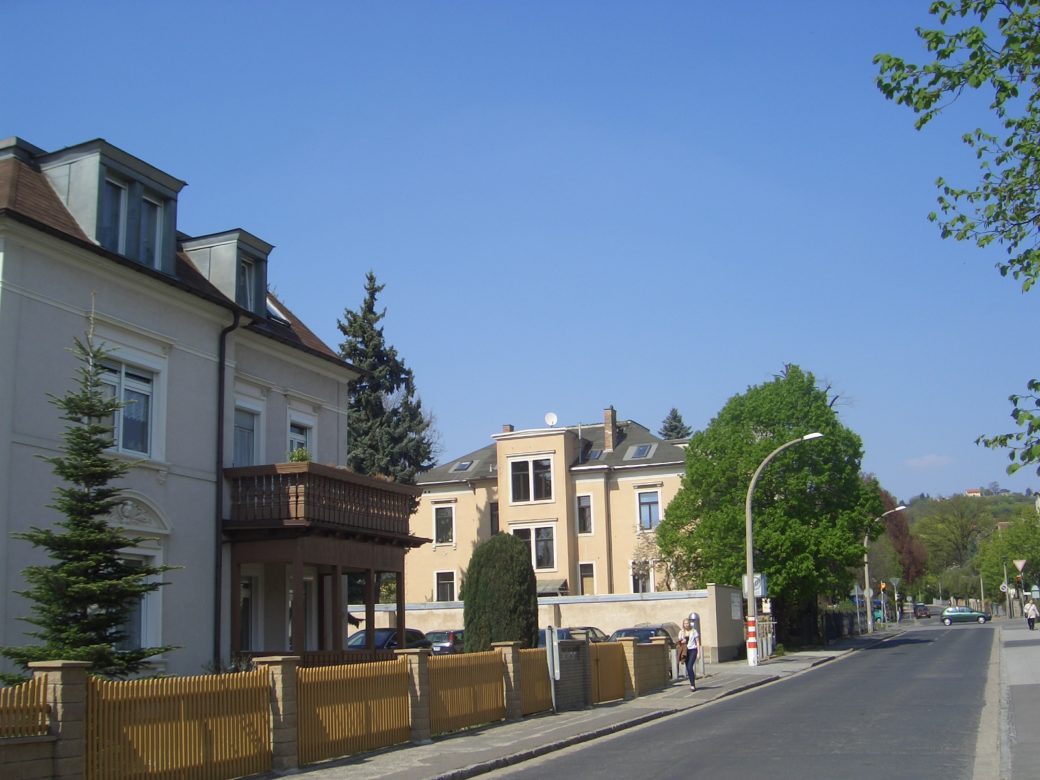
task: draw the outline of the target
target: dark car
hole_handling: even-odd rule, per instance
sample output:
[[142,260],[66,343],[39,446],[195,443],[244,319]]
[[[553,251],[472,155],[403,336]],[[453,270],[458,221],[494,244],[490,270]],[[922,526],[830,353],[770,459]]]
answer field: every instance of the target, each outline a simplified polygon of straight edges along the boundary
[[991,614],[974,610],[965,606],[951,606],[943,610],[941,619],[944,624],[948,626],[956,622],[976,622],[983,624],[992,619]]
[[679,628],[675,623],[663,623],[665,624],[641,625],[616,630],[609,636],[609,641],[615,641],[620,638],[631,637],[636,638],[638,643],[649,643],[654,637],[665,636],[669,648],[674,648],[678,642]]
[[[394,628],[377,628],[375,632],[375,649],[386,650],[399,649],[397,638],[398,630]],[[432,643],[426,637],[424,633],[415,629],[405,629],[406,648],[430,648]],[[368,629],[356,632],[349,637],[345,645],[347,650],[356,651],[368,650]]]
[[915,604],[913,610],[913,614],[915,618],[930,618],[931,614],[928,606],[923,604]]
[[[561,627],[556,629],[558,640],[577,640],[593,642],[601,642],[609,640],[607,636],[602,630],[595,627],[587,626],[576,626],[572,627]],[[540,629],[538,636],[537,647],[544,647],[546,639],[546,629]]]
[[452,654],[464,652],[464,630],[439,630],[427,632],[425,636],[432,644],[432,650],[434,654]]

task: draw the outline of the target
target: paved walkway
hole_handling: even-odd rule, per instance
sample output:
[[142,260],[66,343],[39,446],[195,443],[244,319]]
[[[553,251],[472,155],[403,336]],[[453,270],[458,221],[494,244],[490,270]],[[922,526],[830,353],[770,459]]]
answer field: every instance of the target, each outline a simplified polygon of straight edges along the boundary
[[1001,708],[1000,719],[1002,726],[1002,777],[1018,780],[1037,777],[1040,772],[1040,629],[1030,632],[1024,619],[1019,618],[1000,622],[1001,678]]
[[458,779],[471,777],[685,710],[701,706],[724,697],[795,674],[895,635],[897,631],[882,631],[868,637],[853,638],[829,645],[826,649],[791,653],[751,668],[743,661],[708,665],[705,678],[698,680],[698,690],[692,693],[684,679],[663,690],[628,701],[599,705],[589,709],[526,718],[522,721],[496,724],[437,739],[426,745],[406,745],[313,766],[299,772],[309,780],[367,780],[377,778],[429,778]]

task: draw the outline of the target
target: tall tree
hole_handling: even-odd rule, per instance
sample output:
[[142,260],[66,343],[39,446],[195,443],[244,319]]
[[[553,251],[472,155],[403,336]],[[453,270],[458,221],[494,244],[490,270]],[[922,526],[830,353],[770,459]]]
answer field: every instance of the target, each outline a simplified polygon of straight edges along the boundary
[[824,434],[823,439],[796,446],[778,455],[762,474],[755,490],[753,510],[756,569],[766,574],[783,633],[790,638],[797,634],[806,639],[817,596],[848,591],[854,566],[862,562],[864,537],[870,520],[882,514],[877,486],[860,478],[861,444],[859,437],[840,423],[825,392],[817,386],[813,375],[791,365],[777,378],[730,399],[705,430],[693,434],[687,448],[685,473],[681,489],[669,506],[656,534],[659,548],[678,578],[701,587],[710,582],[739,584],[745,571],[744,502],[752,474],[767,455],[779,445],[815,430]]
[[692,434],[692,430],[684,421],[681,415],[677,409],[673,407],[669,412],[663,421],[658,433],[663,439],[682,439],[687,438]]
[[[873,61],[879,66],[878,87],[887,98],[908,107],[917,115],[916,128],[922,128],[968,90],[982,90],[990,97],[989,110],[1001,130],[993,131],[978,127],[963,137],[978,161],[980,176],[976,184],[962,187],[939,178],[938,211],[928,216],[939,225],[942,237],[971,241],[981,248],[997,243],[1006,249],[1007,259],[996,264],[1001,274],[1018,280],[1027,292],[1040,276],[1040,43],[1040,3],[1035,0],[937,0],[929,8],[940,24],[940,29],[916,29],[933,61],[921,66],[890,54],[878,54]],[[1028,380],[1025,393],[1011,395],[1011,416],[1019,430],[993,436],[980,436],[976,443],[1009,450],[1009,474],[1027,464],[1040,464],[1040,380]]]
[[491,643],[501,641],[520,641],[530,648],[535,646],[538,621],[537,583],[532,564],[532,555],[530,545],[513,534],[502,533],[495,535],[476,546],[467,569],[461,595],[464,602],[465,650],[469,652],[490,650]]
[[381,324],[387,310],[376,311],[377,296],[384,289],[371,270],[366,276],[365,297],[358,311],[347,310],[338,327],[345,338],[340,347],[342,358],[365,372],[352,385],[352,396],[349,408],[348,427],[350,441],[347,466],[361,474],[386,476],[402,483],[413,484],[418,472],[433,465],[434,445],[431,418],[422,411],[421,400],[416,395],[413,373],[399,356],[396,349],[386,343]]
[[93,342],[92,324],[85,337],[74,341],[73,351],[79,361],[77,389],[51,399],[66,423],[61,455],[45,459],[62,482],[55,489],[54,508],[65,517],[52,528],[33,527],[14,536],[46,551],[53,564],[28,566],[22,571],[29,589],[17,592],[32,602],[32,614],[22,619],[38,628],[26,635],[40,641],[34,645],[0,648],[0,653],[26,670],[28,662],[61,659],[89,661],[95,674],[122,678],[144,669],[147,659],[172,648],[166,647],[125,648],[126,626],[142,596],[162,586],[155,578],[172,567],[159,567],[127,560],[120,552],[145,540],[127,535],[107,519],[121,501],[121,489],[111,483],[129,470],[129,466],[104,454],[112,444],[112,418],[124,403],[106,393],[101,380],[105,351]]
[[969,565],[978,548],[979,542],[992,526],[992,521],[981,499],[957,496],[937,503],[933,509],[916,523],[914,530],[927,549],[929,564],[933,571],[939,571],[951,567],[960,567]]

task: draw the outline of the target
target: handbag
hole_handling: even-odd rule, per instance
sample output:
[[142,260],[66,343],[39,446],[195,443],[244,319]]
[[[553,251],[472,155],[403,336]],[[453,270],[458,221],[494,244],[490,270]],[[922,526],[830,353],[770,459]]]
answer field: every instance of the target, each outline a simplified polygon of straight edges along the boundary
[[681,644],[679,652],[678,659],[681,663],[686,661],[688,656],[687,644],[685,642]]

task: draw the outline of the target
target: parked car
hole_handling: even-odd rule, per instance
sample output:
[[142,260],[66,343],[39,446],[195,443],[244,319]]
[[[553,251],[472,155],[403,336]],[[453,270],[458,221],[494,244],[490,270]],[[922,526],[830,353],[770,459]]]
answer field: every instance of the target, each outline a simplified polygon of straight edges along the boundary
[[976,622],[983,624],[992,619],[991,614],[974,610],[968,607],[960,606],[951,606],[943,610],[941,619],[944,624],[948,626],[955,622]]
[[[394,628],[377,628],[375,632],[375,649],[383,649],[390,650],[399,648],[397,638],[398,630]],[[425,634],[418,630],[405,628],[406,648],[430,648],[432,644]],[[362,651],[368,649],[368,629],[353,633],[347,640],[345,648],[352,651]]]
[[930,618],[931,614],[928,606],[923,604],[915,604],[913,610],[913,614],[915,618]]
[[648,643],[656,636],[666,636],[668,648],[674,648],[678,642],[679,628],[676,623],[665,623],[663,624],[649,624],[617,629],[609,636],[609,641],[615,641],[620,638],[633,637],[640,643]]
[[456,629],[458,630],[440,630],[427,632],[426,637],[432,644],[432,650],[434,654],[452,654],[464,652],[464,630]]
[[[558,639],[563,640],[573,639],[592,642],[598,642],[607,641],[608,637],[605,632],[595,627],[587,626],[576,626],[574,627],[560,627],[556,629]],[[537,646],[544,647],[546,639],[546,629],[539,630]]]

